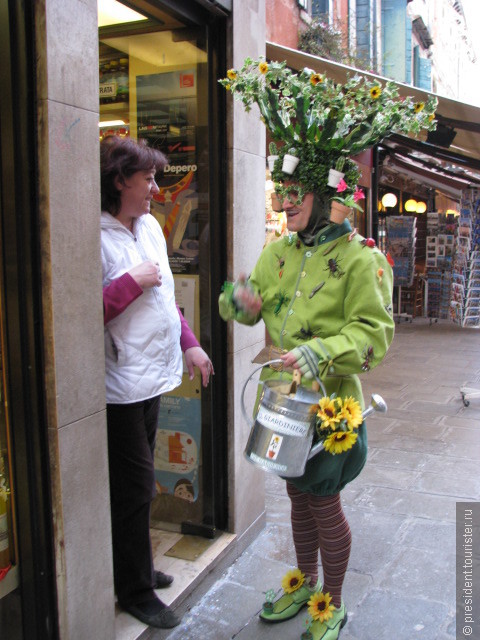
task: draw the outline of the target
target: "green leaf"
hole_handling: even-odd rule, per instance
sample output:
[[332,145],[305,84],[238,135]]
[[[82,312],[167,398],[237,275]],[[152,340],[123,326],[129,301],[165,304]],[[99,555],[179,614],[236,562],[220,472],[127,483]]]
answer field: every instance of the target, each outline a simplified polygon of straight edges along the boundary
[[309,101],[307,97],[302,94],[296,97],[296,115],[297,123],[303,128],[305,124],[305,115],[309,106]]
[[316,145],[319,149],[320,148],[325,145],[327,149],[329,146],[331,149],[331,144],[327,144],[327,140],[328,141],[332,142],[332,137],[336,130],[337,123],[335,117],[331,117],[329,116],[317,140]]

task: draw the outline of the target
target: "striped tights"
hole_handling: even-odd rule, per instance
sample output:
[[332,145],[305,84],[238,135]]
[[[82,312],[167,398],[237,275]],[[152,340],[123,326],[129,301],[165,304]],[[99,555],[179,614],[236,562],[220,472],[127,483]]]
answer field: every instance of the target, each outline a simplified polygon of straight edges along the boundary
[[315,585],[318,579],[318,553],[319,549],[323,568],[323,593],[329,593],[332,598],[332,602],[337,608],[341,606],[341,594],[350,554],[351,544],[351,531],[343,511],[339,494],[327,496],[319,496],[301,492],[287,481],[287,492],[291,500],[291,518],[293,538],[296,554],[298,567],[310,580],[311,586]]

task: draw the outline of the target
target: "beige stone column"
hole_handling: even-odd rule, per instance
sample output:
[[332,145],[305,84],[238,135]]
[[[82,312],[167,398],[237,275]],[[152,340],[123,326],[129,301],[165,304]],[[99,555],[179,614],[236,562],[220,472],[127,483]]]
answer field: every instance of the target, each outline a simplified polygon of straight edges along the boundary
[[[256,108],[246,115],[241,104],[228,95],[227,106],[227,117],[229,156],[229,189],[227,210],[228,228],[228,279],[236,278],[240,272],[249,273],[255,264],[265,240],[265,127],[261,122]],[[247,327],[237,324],[230,323],[228,348],[229,364],[229,464],[230,530],[247,539],[255,535],[264,524],[264,472],[257,469],[243,457],[243,453],[250,429],[243,419],[240,408],[240,394],[243,383],[253,368],[251,361],[257,352],[264,346],[265,332],[264,323],[260,323],[254,327]],[[234,0],[228,66],[238,68],[242,66],[244,58],[265,55],[265,0]],[[252,409],[257,385],[250,383],[245,404]]]
[[96,0],[39,0],[34,3],[36,26],[39,166],[40,184],[41,261],[47,407],[50,449],[57,591],[61,638],[78,640],[111,639],[115,637],[105,407],[99,216],[100,212],[98,117],[98,48]]

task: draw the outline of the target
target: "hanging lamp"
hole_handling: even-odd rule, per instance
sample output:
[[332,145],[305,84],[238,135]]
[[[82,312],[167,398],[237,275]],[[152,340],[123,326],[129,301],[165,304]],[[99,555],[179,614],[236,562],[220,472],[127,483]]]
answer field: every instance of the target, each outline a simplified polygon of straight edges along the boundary
[[393,193],[389,192],[389,193],[384,194],[381,200],[381,202],[384,208],[391,208],[396,206],[398,199],[397,201],[397,196]]
[[417,205],[417,201],[413,199],[410,199],[405,202],[404,207],[405,211],[410,212],[416,212]]

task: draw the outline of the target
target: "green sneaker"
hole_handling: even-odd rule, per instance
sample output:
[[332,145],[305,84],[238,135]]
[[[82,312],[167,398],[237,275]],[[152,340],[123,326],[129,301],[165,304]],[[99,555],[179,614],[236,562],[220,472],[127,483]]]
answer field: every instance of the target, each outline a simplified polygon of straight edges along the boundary
[[340,630],[343,628],[347,621],[347,612],[343,600],[340,608],[333,608],[332,613],[332,617],[325,621],[315,620],[312,619],[306,631],[302,633],[301,640],[337,640],[340,634]]
[[274,602],[268,598],[269,594],[275,595],[273,590],[267,592],[267,599],[260,614],[260,618],[267,622],[281,622],[293,618],[304,607],[315,592],[321,590],[321,584],[319,580],[313,589],[304,580],[304,574],[297,569],[286,574],[282,581],[283,594]]

